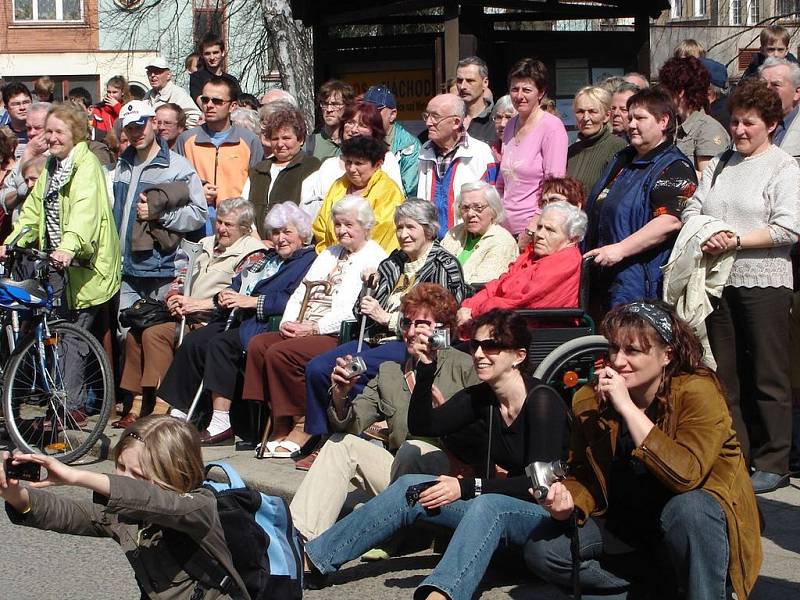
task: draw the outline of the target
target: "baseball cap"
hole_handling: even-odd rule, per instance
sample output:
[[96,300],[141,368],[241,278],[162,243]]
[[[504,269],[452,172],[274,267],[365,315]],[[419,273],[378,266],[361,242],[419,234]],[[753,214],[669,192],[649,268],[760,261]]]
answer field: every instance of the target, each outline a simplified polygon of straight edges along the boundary
[[363,100],[364,102],[371,103],[379,107],[379,108],[384,107],[395,109],[397,108],[395,96],[387,86],[380,85],[370,87],[364,95]]
[[120,112],[120,117],[123,127],[127,126],[131,124],[144,125],[147,118],[151,118],[155,116],[154,108],[147,102],[139,100],[132,100],[124,105]]
[[709,72],[710,76],[710,83],[720,88],[726,88],[728,84],[728,75],[726,67],[721,63],[711,59],[705,58],[700,58],[700,62],[704,65]]
[[159,69],[170,69],[169,65],[165,58],[160,56],[150,60],[147,64],[146,69],[151,67]]

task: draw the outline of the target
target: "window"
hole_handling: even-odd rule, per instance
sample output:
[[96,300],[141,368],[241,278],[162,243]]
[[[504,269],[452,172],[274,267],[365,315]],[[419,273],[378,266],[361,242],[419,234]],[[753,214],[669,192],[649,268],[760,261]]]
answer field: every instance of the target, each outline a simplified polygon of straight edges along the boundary
[[13,0],[14,18],[14,22],[37,21],[56,21],[79,22],[83,21],[83,0]]
[[671,0],[671,11],[670,18],[681,18],[684,12],[683,7],[684,3],[683,0]]
[[760,13],[759,0],[747,0],[747,25],[756,25],[760,20]]
[[776,13],[778,16],[782,15],[786,15],[793,20],[798,16],[798,12],[800,12],[800,0],[777,0],[776,5]]
[[694,17],[701,17],[706,15],[706,0],[694,0]]
[[730,25],[742,25],[742,21],[741,0],[730,0]]

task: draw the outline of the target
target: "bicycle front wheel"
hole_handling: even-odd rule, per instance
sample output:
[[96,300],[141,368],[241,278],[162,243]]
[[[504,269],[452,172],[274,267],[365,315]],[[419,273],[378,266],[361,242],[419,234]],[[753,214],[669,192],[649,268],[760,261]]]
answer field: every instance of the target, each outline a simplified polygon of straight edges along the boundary
[[88,453],[102,435],[114,403],[114,386],[112,372],[103,348],[87,330],[68,322],[57,322],[49,324],[50,336],[40,338],[33,332],[21,341],[9,361],[5,372],[2,399],[8,432],[17,448],[22,452],[49,454],[68,464]]

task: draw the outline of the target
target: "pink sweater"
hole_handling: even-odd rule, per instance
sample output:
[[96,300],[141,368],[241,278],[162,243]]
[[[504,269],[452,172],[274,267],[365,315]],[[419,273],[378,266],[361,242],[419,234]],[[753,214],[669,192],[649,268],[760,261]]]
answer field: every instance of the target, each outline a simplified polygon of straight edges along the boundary
[[564,125],[558,117],[549,113],[544,113],[534,129],[530,132],[518,143],[513,139],[518,116],[511,119],[505,129],[501,164],[496,186],[503,199],[503,204],[507,214],[506,227],[515,235],[522,232],[532,217],[540,212],[539,203],[542,181],[548,175],[563,177],[566,173],[568,138]]

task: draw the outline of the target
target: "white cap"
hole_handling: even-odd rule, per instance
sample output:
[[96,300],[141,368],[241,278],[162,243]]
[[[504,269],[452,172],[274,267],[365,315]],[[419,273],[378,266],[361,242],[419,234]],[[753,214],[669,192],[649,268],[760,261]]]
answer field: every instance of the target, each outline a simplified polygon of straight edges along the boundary
[[170,69],[169,65],[165,58],[160,56],[151,60],[147,63],[146,68],[153,67],[159,69]]
[[119,118],[122,119],[122,123],[123,127],[133,124],[144,125],[147,118],[151,118],[155,116],[154,108],[147,102],[139,100],[132,100],[124,105],[120,112]]

